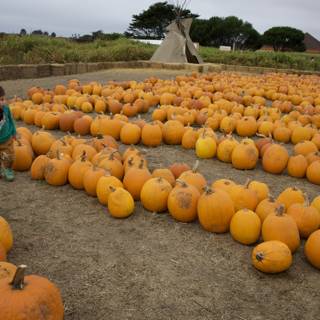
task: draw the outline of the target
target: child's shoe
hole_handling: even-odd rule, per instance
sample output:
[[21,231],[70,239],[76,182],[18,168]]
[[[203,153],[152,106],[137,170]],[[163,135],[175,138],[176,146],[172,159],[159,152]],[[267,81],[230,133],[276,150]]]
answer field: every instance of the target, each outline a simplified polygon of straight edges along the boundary
[[10,182],[14,180],[14,173],[12,169],[10,168],[2,168],[2,176],[6,179],[4,180],[10,181]]

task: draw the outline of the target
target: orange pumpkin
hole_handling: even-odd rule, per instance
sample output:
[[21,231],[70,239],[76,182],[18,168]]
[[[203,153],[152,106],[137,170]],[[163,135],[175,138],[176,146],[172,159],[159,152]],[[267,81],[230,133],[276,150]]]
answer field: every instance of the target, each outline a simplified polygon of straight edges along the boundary
[[181,144],[182,139],[184,132],[184,127],[182,123],[176,120],[170,120],[165,123],[165,124],[163,128],[163,135],[164,141],[166,144],[173,145],[177,145]]
[[237,121],[236,130],[238,135],[244,137],[248,137],[252,136],[256,134],[258,125],[254,117],[250,116],[246,117],[244,117],[241,119]]
[[116,218],[126,218],[132,214],[134,210],[134,201],[130,193],[126,190],[122,188],[115,188],[111,186],[110,185],[111,193],[109,194],[108,201],[108,210],[111,215]]
[[211,188],[216,189],[214,188],[219,188],[225,191],[229,194],[231,187],[237,185],[232,180],[226,179],[220,179],[215,181],[214,181],[211,186]]
[[320,269],[320,257],[319,253],[320,247],[320,230],[317,230],[310,235],[305,244],[304,251],[308,261],[316,268]]
[[149,211],[154,212],[162,212],[167,210],[167,202],[170,191],[171,192],[172,188],[171,184],[166,180],[160,177],[156,178],[152,178],[145,182],[141,190],[140,197],[143,207]]
[[121,142],[128,145],[132,145],[136,144],[140,142],[141,133],[141,129],[138,125],[129,123],[126,123],[122,128],[120,132],[120,138]]
[[6,261],[7,259],[6,251],[1,241],[0,243],[0,262],[2,261]]
[[318,160],[313,162],[308,166],[306,174],[307,178],[311,183],[315,184],[320,185],[320,160]]
[[124,167],[122,163],[119,159],[116,158],[116,155],[117,151],[114,151],[116,152],[112,152],[107,158],[101,160],[98,164],[99,167],[109,172],[110,172],[111,175],[116,177],[121,180],[122,180],[124,173]]
[[305,176],[308,165],[308,162],[304,156],[300,154],[299,154],[295,156],[291,156],[289,159],[287,167],[288,174],[293,177],[299,178],[303,178]]
[[256,192],[256,193],[258,197],[258,203],[265,199],[269,196],[269,190],[270,192],[268,185],[259,181],[250,181],[248,185],[248,188]]
[[85,173],[83,177],[83,184],[85,192],[91,196],[95,197],[97,196],[96,192],[97,186],[97,184],[100,178],[105,175],[105,170],[97,167],[95,166],[90,167]]
[[38,131],[34,133],[32,137],[32,146],[33,150],[37,155],[46,154],[47,154],[50,149],[51,146],[55,140],[55,138],[48,132],[42,131]]
[[144,184],[151,178],[151,174],[148,169],[144,166],[143,160],[142,160],[138,168],[134,167],[127,171],[124,177],[123,182],[124,188],[129,191],[129,192],[132,196],[134,200],[140,200],[140,194]]
[[256,192],[248,188],[248,185],[249,181],[244,185],[235,185],[230,188],[229,193],[230,196],[234,204],[235,210],[236,212],[240,210],[245,208],[249,209],[253,211],[255,210],[258,204],[258,196]]
[[198,205],[197,205],[199,221],[203,228],[208,231],[218,233],[223,233],[229,231],[230,222],[235,212],[234,205],[229,195],[224,191],[220,189],[215,189],[207,188],[205,192],[201,195],[198,201]]
[[68,178],[70,185],[76,189],[84,189],[83,180],[85,174],[87,170],[88,170],[92,167],[92,163],[88,161],[85,153],[69,167]]
[[152,176],[153,178],[160,177],[166,180],[170,183],[172,187],[174,187],[176,180],[172,172],[168,169],[164,168],[165,169],[156,169],[152,172]]
[[193,186],[181,180],[177,180],[176,186],[173,188],[168,197],[168,209],[171,216],[178,221],[183,222],[191,222],[196,219],[197,215],[197,205],[200,194],[198,190]]
[[308,202],[304,204],[297,203],[290,206],[287,211],[287,214],[291,216],[295,221],[299,230],[300,236],[303,238],[308,238],[310,234],[319,229],[320,225],[320,215],[316,208],[309,206]]
[[[45,278],[34,275],[24,276],[24,272],[27,266],[18,266],[12,281],[11,278],[5,278],[0,281],[0,296],[4,299],[0,299],[0,317],[2,320],[19,319],[23,314],[23,319],[28,320],[63,320],[64,316],[64,308],[61,296],[58,288],[51,282]],[[18,301],[20,303],[13,303],[14,301]],[[7,301],[13,301],[10,303]]]
[[246,141],[242,141],[241,143],[236,146],[235,147],[232,152],[231,158],[233,167],[237,169],[245,170],[254,169],[257,163],[259,156],[258,150],[257,149],[254,144],[251,143]]
[[260,219],[262,223],[268,215],[276,210],[281,204],[276,201],[272,196],[261,201],[256,208],[256,212]]
[[155,147],[161,145],[162,141],[162,131],[159,125],[155,123],[148,123],[143,126],[141,133],[141,142],[145,145],[149,147]]
[[286,270],[291,266],[292,262],[292,254],[288,246],[284,243],[280,241],[274,240],[270,241],[266,241],[260,244],[255,247],[252,253],[252,262],[255,268],[262,272],[269,273],[273,274],[282,272]]
[[61,186],[67,183],[68,179],[68,172],[70,167],[70,163],[69,160],[65,159],[58,154],[57,157],[58,158],[50,159],[45,168],[44,173],[44,177],[46,181],[49,185],[57,186]]
[[108,198],[111,192],[110,185],[114,188],[123,187],[123,185],[121,181],[117,178],[108,174],[103,175],[105,176],[100,177],[97,183],[96,190],[96,192],[99,202],[104,205],[107,205],[108,201]]
[[305,201],[305,197],[303,192],[299,189],[295,187],[289,187],[279,194],[278,199],[277,197],[277,202],[283,204],[287,210],[292,204],[299,203],[304,203]]
[[290,216],[284,213],[284,206],[280,206],[282,207],[277,208],[274,213],[269,214],[265,219],[262,225],[262,237],[264,241],[274,240],[278,240],[283,242],[289,247],[292,252],[295,252],[298,248],[300,244],[300,240],[299,231],[296,223],[294,219]]
[[254,212],[248,209],[243,209],[236,212],[233,216],[231,220],[230,227],[230,232],[233,238],[234,239],[242,244],[249,245],[257,242],[260,236],[261,226],[261,222],[259,216]]
[[44,178],[44,172],[47,165],[50,160],[50,158],[45,155],[40,155],[33,161],[30,172],[32,180],[43,180]]
[[267,172],[275,174],[280,174],[284,171],[287,166],[287,165],[289,158],[288,152],[285,147],[282,146],[277,144],[272,144],[265,152],[262,159],[262,163],[263,169]]
[[232,154],[234,149],[239,145],[238,141],[231,136],[229,137],[228,137],[221,142],[219,144],[217,150],[217,157],[220,161],[228,163],[231,163],[232,161]]
[[30,146],[25,143],[23,143],[21,139],[17,139],[14,143],[14,160],[12,164],[12,169],[18,171],[25,171],[29,170],[32,164],[33,158],[33,154],[31,150]]
[[173,174],[176,179],[178,179],[183,172],[191,170],[190,166],[185,163],[173,163],[169,168],[170,170]]

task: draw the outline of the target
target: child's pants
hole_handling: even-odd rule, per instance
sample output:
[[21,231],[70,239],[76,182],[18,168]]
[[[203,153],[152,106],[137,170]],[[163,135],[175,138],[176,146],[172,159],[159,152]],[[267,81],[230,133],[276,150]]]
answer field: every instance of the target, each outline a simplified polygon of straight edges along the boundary
[[13,140],[11,137],[9,140],[1,144],[0,145],[0,167],[9,168],[11,168],[14,160],[14,153]]

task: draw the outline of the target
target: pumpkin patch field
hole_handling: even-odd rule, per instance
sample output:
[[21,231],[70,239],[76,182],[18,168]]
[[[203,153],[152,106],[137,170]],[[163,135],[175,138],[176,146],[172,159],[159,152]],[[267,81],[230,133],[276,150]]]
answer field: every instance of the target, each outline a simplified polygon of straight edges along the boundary
[[[27,80],[7,81],[1,84],[6,90],[12,113],[17,125],[14,168],[16,177],[10,184],[0,179],[0,294],[17,301],[14,318],[25,312],[22,300],[28,298],[28,319],[169,319],[320,319],[320,77],[283,74],[248,75],[237,73],[197,74],[171,70],[126,70],[116,69],[97,73]],[[0,296],[0,319],[7,320],[11,311],[2,301]],[[44,291],[54,302],[45,301],[46,295],[40,296]]]

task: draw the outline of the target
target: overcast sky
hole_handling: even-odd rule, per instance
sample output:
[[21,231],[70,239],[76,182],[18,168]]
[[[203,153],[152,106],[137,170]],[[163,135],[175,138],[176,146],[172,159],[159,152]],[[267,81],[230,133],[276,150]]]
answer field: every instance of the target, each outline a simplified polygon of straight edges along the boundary
[[[124,32],[129,24],[133,14],[137,14],[157,1],[143,0],[119,0],[115,1],[105,0],[56,0],[52,1],[40,0],[9,0],[1,2],[0,17],[0,32],[19,32],[22,27],[29,32],[36,29],[40,29],[50,32],[55,32],[59,35],[70,36],[75,33],[83,34],[102,29],[105,32]],[[189,7],[192,12],[199,14],[201,18],[208,18],[212,16],[223,16],[234,15],[251,23],[260,33],[273,26],[291,26],[310,33],[320,39],[320,0],[270,0],[266,1],[256,0],[192,0]]]

